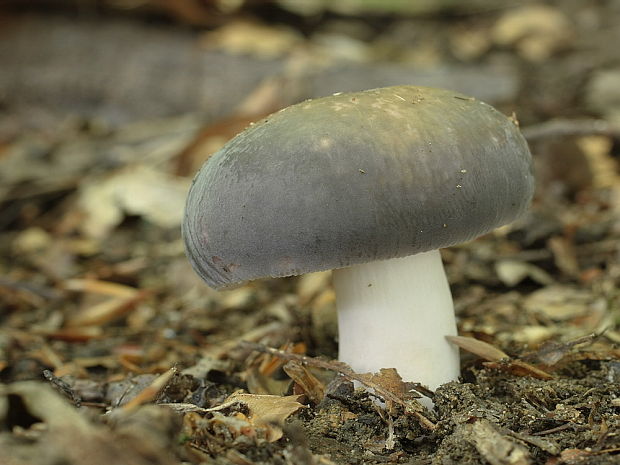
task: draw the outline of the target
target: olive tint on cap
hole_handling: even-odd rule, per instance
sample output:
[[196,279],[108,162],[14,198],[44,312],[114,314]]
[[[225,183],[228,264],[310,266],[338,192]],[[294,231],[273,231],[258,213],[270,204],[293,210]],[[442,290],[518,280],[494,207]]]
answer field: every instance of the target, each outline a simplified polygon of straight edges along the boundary
[[446,90],[409,86],[399,86],[339,95],[303,102],[274,114],[245,130],[209,159],[196,176],[187,201],[183,230],[188,256],[194,268],[211,287],[218,288],[257,278],[287,276],[415,254],[468,241],[517,218],[527,208],[535,188],[528,145],[513,122],[486,103]]

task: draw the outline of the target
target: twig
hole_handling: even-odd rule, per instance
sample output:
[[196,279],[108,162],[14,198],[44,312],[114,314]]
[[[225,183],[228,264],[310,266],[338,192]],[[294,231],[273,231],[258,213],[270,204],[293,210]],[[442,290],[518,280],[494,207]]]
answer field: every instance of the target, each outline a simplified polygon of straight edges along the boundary
[[541,361],[547,365],[554,365],[560,360],[573,348],[578,345],[585,344],[591,344],[605,332],[604,330],[600,333],[594,333],[566,342],[561,343],[551,342],[543,346],[537,351],[525,354],[518,359],[525,361],[537,360]]
[[544,139],[571,136],[604,135],[616,138],[620,138],[620,125],[611,123],[605,120],[587,119],[577,119],[573,120],[567,119],[557,119],[526,127],[521,130],[522,134],[528,141],[532,142]]
[[584,428],[584,425],[579,425],[572,423],[567,423],[556,427],[538,432],[532,433],[532,436],[542,436],[559,432],[569,429],[573,428],[574,429],[579,427]]
[[79,408],[81,405],[81,398],[71,387],[71,386],[60,378],[56,376],[49,370],[43,370],[42,373],[46,380],[50,382],[55,388],[72,401],[75,406]]
[[403,400],[381,386],[354,372],[349,366],[342,362],[338,361],[327,361],[302,355],[290,353],[286,352],[257,343],[241,341],[239,345],[243,348],[276,356],[285,360],[293,360],[305,365],[336,372],[348,379],[356,381],[373,391],[385,400],[403,406],[406,411],[414,414],[418,419],[422,425],[430,430],[436,429],[436,425],[427,418],[418,412],[412,411]]
[[26,292],[27,293],[33,295],[37,298],[48,300],[55,300],[60,298],[60,293],[52,288],[28,282],[16,281],[2,277],[0,277],[0,288],[5,288],[14,291]]

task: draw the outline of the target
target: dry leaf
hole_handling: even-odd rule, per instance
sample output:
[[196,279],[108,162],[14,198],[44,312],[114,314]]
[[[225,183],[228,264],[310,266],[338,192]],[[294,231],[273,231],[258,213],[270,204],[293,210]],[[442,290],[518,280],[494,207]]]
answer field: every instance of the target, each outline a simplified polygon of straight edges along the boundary
[[553,278],[546,272],[542,269],[529,263],[510,259],[503,259],[505,260],[500,260],[495,263],[495,270],[500,280],[507,286],[511,287],[515,286],[528,277],[537,282],[544,285],[548,285],[554,282]]
[[[290,379],[278,379],[272,375],[282,368],[286,361],[280,357],[268,354],[260,354],[250,365],[246,372],[246,382],[248,386],[248,391],[253,394],[274,395],[281,396],[287,393],[291,385]],[[307,347],[302,342],[295,344],[286,344],[280,348],[283,352],[301,354],[305,353]]]
[[246,371],[246,383],[248,392],[259,395],[272,395],[281,396],[289,392],[291,385],[291,380],[287,378],[283,379],[277,379],[271,376],[266,376],[260,372],[260,370],[256,367],[249,367]]
[[589,168],[592,173],[592,181],[593,187],[598,189],[616,186],[620,184],[619,164],[612,154],[612,150],[614,143],[611,137],[594,135],[579,138],[575,143],[581,148],[589,166]]
[[292,48],[302,40],[301,36],[293,30],[286,27],[275,27],[245,20],[238,20],[229,23],[211,32],[205,34],[202,43],[205,47],[221,50],[234,55],[250,55],[266,59],[271,59],[279,57],[290,52]]
[[[400,378],[395,369],[383,369],[381,372],[393,370],[393,373],[387,373],[376,375],[369,373],[363,374],[359,374],[355,372],[346,364],[337,360],[327,361],[302,355],[287,353],[260,344],[243,341],[240,346],[263,353],[268,353],[279,357],[286,360],[295,360],[305,365],[332,371],[339,373],[346,379],[358,382],[384,400],[388,403],[392,403],[400,405],[405,408],[405,413],[416,416],[423,427],[433,431],[437,426],[418,411],[416,407],[404,400],[404,393],[401,397],[389,390],[391,389],[400,392],[401,387],[404,392],[407,389],[405,383],[399,382]],[[381,384],[376,383],[374,376],[379,380]]]
[[81,227],[82,231],[89,237],[98,238],[104,237],[128,215],[138,215],[160,227],[167,228],[177,227],[181,224],[186,195],[190,184],[190,180],[174,177],[146,166],[137,165],[125,168],[106,178],[84,184],[84,188],[80,192],[79,205],[86,215]]
[[[402,402],[405,403],[405,384],[395,368],[383,368],[377,373],[368,373],[360,374],[359,376],[361,380],[369,385],[375,385],[390,393]],[[385,400],[389,402],[390,398]]]
[[325,385],[317,378],[305,367],[297,361],[289,361],[283,368],[286,373],[295,381],[296,385],[308,398],[313,404],[317,404],[325,397]]
[[538,325],[525,325],[519,327],[511,333],[511,337],[515,342],[522,343],[529,346],[535,346],[552,337],[555,333],[555,329],[551,327]]
[[620,123],[620,91],[618,84],[620,77],[620,67],[616,66],[609,69],[599,69],[593,72],[589,82],[585,90],[585,96],[586,102],[589,108],[613,123]]
[[[302,397],[297,395],[289,396],[255,395],[237,392],[231,395],[221,404],[215,407],[206,409],[192,404],[182,403],[175,403],[161,404],[180,412],[190,413],[208,413],[213,416],[207,421],[210,428],[215,424],[223,425],[232,433],[234,437],[245,436],[251,437],[255,440],[265,440],[269,442],[275,442],[283,436],[282,426],[288,417],[304,406],[297,401]],[[219,413],[241,403],[247,408],[247,415],[237,412],[227,415]]]
[[50,247],[54,239],[50,234],[41,228],[37,227],[31,227],[20,232],[13,241],[13,246],[18,253],[29,255],[35,253],[43,252]]
[[544,5],[529,5],[516,9],[509,10],[496,22],[492,35],[495,42],[501,45],[511,45],[515,47],[521,56],[530,61],[541,62],[557,51],[567,46],[571,38],[573,28],[565,15],[558,9]]
[[575,277],[579,276],[581,270],[580,270],[576,255],[575,245],[565,237],[555,236],[550,238],[547,242],[549,248],[553,253],[556,266],[565,274],[571,277]]
[[231,362],[213,357],[209,356],[202,356],[195,364],[181,371],[181,375],[188,375],[198,379],[206,379],[209,373],[212,371],[228,372],[231,368]]
[[299,299],[300,305],[304,305],[311,301],[315,297],[327,288],[331,279],[331,272],[327,271],[322,272],[308,273],[301,276],[297,285],[297,291],[296,293]]
[[89,431],[92,427],[85,418],[74,408],[47,385],[41,383],[26,381],[3,386],[0,386],[0,424],[5,424],[11,420],[7,415],[10,415],[9,408],[7,401],[7,396],[15,396],[20,398],[26,410],[33,418],[48,424],[49,428],[54,429],[62,429],[66,428],[87,431]]
[[479,58],[488,51],[491,46],[490,30],[479,26],[475,28],[457,25],[450,35],[450,45],[452,53],[459,59],[463,61],[470,61]]
[[240,392],[235,392],[225,399],[220,405],[209,408],[204,408],[188,403],[172,403],[160,404],[181,412],[212,413],[228,409],[237,403],[245,404],[249,410],[249,417],[259,423],[270,423],[283,424],[284,420],[293,413],[305,406],[298,402],[302,396],[300,395],[282,396],[249,394]]
[[242,393],[234,393],[224,401],[224,404],[240,402],[246,405],[249,409],[249,417],[257,424],[265,424],[272,423],[282,425],[285,419],[298,410],[305,406],[297,401],[302,397],[298,395],[286,396],[258,395]]
[[539,313],[552,320],[557,321],[564,321],[586,316],[592,314],[605,313],[607,309],[607,303],[594,296],[589,290],[573,288],[568,286],[555,285],[546,287],[531,293],[524,299],[523,304],[525,310],[534,314]]
[[[64,463],[69,464],[85,463],[85,457],[89,465],[107,465],[119,462],[121,456],[123,464],[140,465],[172,465],[178,462],[172,458],[170,451],[171,444],[161,439],[168,436],[155,436],[147,432],[136,430],[137,425],[132,426],[134,437],[116,433],[99,425],[92,424],[87,417],[73,407],[49,386],[38,382],[22,382],[0,387],[0,426],[12,429],[16,418],[26,419],[32,423],[20,425],[34,433],[27,448],[23,447],[24,439],[7,434],[0,437],[0,464],[21,464],[25,463],[50,464]],[[34,427],[34,423],[44,423],[46,428]],[[8,402],[9,396],[20,401],[16,402]]]
[[111,298],[80,311],[67,320],[66,326],[70,328],[74,327],[95,326],[104,324],[119,318],[136,307],[136,305],[150,294],[148,291],[136,291],[133,296],[118,298]]
[[579,449],[564,449],[560,455],[561,463],[568,465],[576,465],[584,462],[584,460],[592,455],[592,452],[590,451]]

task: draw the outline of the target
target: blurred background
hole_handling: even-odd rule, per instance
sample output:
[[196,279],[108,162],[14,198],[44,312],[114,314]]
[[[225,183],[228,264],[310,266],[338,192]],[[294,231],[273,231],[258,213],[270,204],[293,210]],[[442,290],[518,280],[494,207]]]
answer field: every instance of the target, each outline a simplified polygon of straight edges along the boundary
[[[333,93],[404,84],[450,88],[482,99],[518,120],[534,154],[538,187],[533,207],[526,217],[481,239],[442,252],[454,295],[460,332],[517,353],[553,341],[568,341],[593,332],[605,332],[594,345],[604,352],[620,344],[620,167],[620,2],[613,0],[411,0],[7,0],[0,4],[0,382],[40,378],[44,369],[65,380],[88,380],[93,400],[109,406],[121,399],[108,387],[138,374],[154,376],[174,366],[185,368],[210,359],[202,374],[214,387],[230,382],[255,392],[276,393],[281,388],[256,360],[234,354],[235,344],[242,339],[311,355],[337,356],[337,327],[329,273],[254,282],[229,292],[213,292],[196,277],[184,256],[180,232],[185,196],[193,175],[215,150],[253,121],[296,102]],[[464,365],[475,363],[464,354]]]

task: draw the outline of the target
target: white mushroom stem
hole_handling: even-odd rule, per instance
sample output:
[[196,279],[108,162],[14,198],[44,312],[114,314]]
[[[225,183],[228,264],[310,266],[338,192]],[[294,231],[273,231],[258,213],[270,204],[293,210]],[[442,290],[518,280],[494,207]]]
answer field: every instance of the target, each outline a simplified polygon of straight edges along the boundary
[[439,251],[435,250],[406,257],[368,263],[335,270],[333,275],[337,304],[339,331],[339,359],[347,363],[357,372],[377,372],[382,368],[396,368],[404,381],[419,382],[433,390],[440,385],[458,378],[460,372],[458,349],[447,341],[444,336],[457,335],[452,298]]

